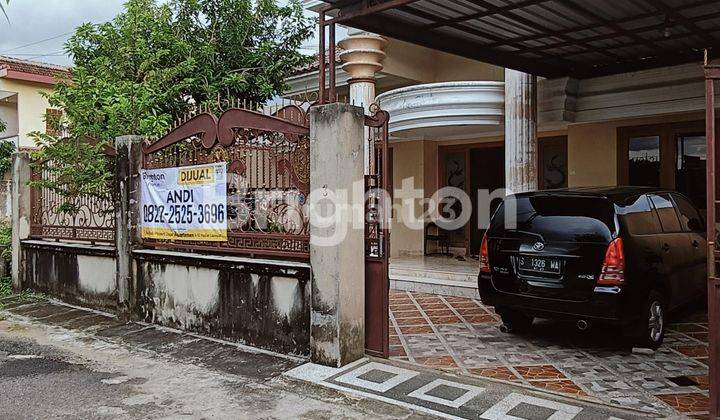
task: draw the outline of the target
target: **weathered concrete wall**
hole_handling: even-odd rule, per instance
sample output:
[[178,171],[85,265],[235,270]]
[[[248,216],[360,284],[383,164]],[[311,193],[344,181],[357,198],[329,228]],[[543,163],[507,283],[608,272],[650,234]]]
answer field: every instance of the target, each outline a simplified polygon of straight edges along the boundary
[[74,304],[114,311],[117,305],[117,286],[115,274],[115,252],[113,248],[108,247],[27,240],[21,244],[22,268],[20,280],[23,289],[32,289]]
[[134,252],[134,270],[138,285],[136,300],[138,304],[137,315],[145,321],[205,334],[275,351],[305,356],[309,355],[310,327],[310,268],[308,264],[291,262],[235,257],[201,255],[167,251],[141,250]]
[[[324,191],[332,193],[339,199],[334,203],[330,200],[320,198],[322,193],[313,198],[311,193],[311,203],[318,198],[316,214],[330,219],[334,214],[335,222],[323,224],[311,223],[310,233],[311,237],[310,258],[313,269],[312,304],[311,358],[316,363],[339,367],[363,357],[365,342],[365,302],[364,231],[362,222],[363,184],[363,146],[364,112],[362,108],[338,103],[310,108],[310,141],[311,191],[318,192]],[[361,210],[359,228],[353,227],[352,218],[357,217],[350,210],[354,204]]]

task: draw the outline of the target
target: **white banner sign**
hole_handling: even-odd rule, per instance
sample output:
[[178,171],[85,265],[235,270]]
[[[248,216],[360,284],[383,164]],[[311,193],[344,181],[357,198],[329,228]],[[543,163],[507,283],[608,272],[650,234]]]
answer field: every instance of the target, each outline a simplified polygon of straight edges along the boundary
[[142,238],[195,241],[227,241],[227,224],[226,163],[213,164],[146,170],[141,170],[141,234]]

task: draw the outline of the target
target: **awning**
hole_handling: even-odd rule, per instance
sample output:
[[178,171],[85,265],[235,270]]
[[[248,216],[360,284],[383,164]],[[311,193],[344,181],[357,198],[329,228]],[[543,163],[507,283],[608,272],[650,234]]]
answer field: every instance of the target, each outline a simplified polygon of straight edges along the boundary
[[569,76],[583,78],[693,62],[702,63],[704,49],[708,49],[711,58],[720,56],[720,1],[675,0],[344,0],[326,0],[332,9],[327,11],[328,15],[336,17],[338,23],[485,62],[546,77]]

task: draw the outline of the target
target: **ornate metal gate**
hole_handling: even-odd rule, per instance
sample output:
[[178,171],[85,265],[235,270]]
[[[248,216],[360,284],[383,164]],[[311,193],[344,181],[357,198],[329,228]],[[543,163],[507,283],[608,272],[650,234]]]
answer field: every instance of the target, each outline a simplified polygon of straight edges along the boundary
[[365,177],[365,322],[365,342],[366,354],[387,358],[389,353],[389,224],[392,204],[390,193],[388,138],[388,129],[389,113],[375,108],[373,116],[366,116],[365,121],[367,137],[366,142],[367,171]]

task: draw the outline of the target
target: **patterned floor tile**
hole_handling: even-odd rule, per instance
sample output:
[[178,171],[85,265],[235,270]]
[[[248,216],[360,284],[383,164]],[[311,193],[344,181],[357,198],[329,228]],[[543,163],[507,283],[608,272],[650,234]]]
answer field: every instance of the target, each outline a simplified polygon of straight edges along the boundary
[[695,391],[695,389],[691,387],[679,385],[666,377],[660,376],[654,377],[637,377],[629,380],[630,383],[636,387],[653,394],[664,393],[678,393]]
[[697,387],[702,390],[708,390],[709,388],[709,379],[708,375],[688,375],[689,378],[697,383]]
[[702,332],[692,332],[684,333],[687,335],[706,344],[708,343],[709,333],[706,331]]
[[418,317],[408,318],[402,318],[396,319],[397,324],[400,326],[405,326],[424,325],[428,325],[428,324],[427,320],[423,317],[419,316]]
[[514,366],[514,368],[524,379],[530,380],[567,379],[564,374],[552,365],[540,365],[536,366]]
[[698,332],[704,332],[708,331],[707,326],[701,324],[695,323],[683,323],[681,324],[670,324],[668,327],[669,330],[685,333]]
[[582,380],[577,382],[589,391],[592,395],[601,395],[609,397],[614,397],[625,396],[629,394],[636,394],[638,390],[631,385],[628,381],[616,378],[605,378],[601,379],[597,379],[588,381]]
[[673,394],[657,395],[656,397],[660,399],[678,411],[685,413],[707,411],[709,406],[709,400],[706,395],[699,393],[686,393],[682,394]]
[[500,357],[504,359],[508,363],[511,365],[536,364],[543,364],[547,363],[547,359],[543,355],[535,353],[511,353],[500,353]]
[[457,316],[453,315],[435,316],[431,315],[429,317],[432,322],[437,325],[438,324],[456,324],[461,322],[461,321]]
[[458,368],[457,364],[452,356],[447,355],[445,356],[419,357],[415,358],[416,363],[427,367],[442,368]]
[[511,381],[520,381],[520,378],[512,371],[506,367],[496,367],[492,368],[474,368],[468,369],[470,374],[488,378],[498,379],[502,380]]
[[498,367],[506,365],[497,355],[489,354],[473,354],[461,353],[456,355],[457,359],[459,360],[461,364],[467,368],[479,368]]
[[428,334],[433,333],[432,327],[426,324],[427,325],[406,326],[400,325],[399,327],[402,334],[412,335],[417,334]]
[[708,347],[704,345],[690,345],[688,346],[681,346],[675,347],[676,350],[685,355],[691,357],[708,357]]
[[599,379],[613,378],[616,374],[592,361],[590,362],[586,362],[570,365],[566,364],[562,364],[560,368],[568,376],[576,379],[589,381]]
[[662,412],[666,410],[666,405],[653,396],[639,394],[616,396],[601,395],[594,395],[604,401],[613,404],[628,408],[645,411],[658,412]]
[[400,346],[394,345],[390,345],[389,348],[389,356],[392,357],[403,357],[407,356],[406,352],[403,346],[401,344]]
[[697,340],[690,336],[686,334],[673,332],[665,335],[664,340],[665,345],[674,347],[681,346],[693,346],[699,344]]
[[554,381],[535,381],[531,382],[531,385],[540,388],[552,391],[564,393],[573,395],[578,396],[587,396],[587,393],[584,391],[576,384],[570,380],[558,380]]
[[491,315],[489,314],[480,314],[478,315],[462,315],[466,322],[474,324],[479,323],[494,323],[498,321]]
[[410,360],[419,365],[460,373],[509,381],[523,381],[540,388],[575,396],[590,396],[611,403],[653,412],[666,412],[669,404],[687,410],[702,409],[702,393],[707,387],[707,350],[703,340],[707,340],[707,325],[701,315],[691,322],[679,322],[671,325],[664,346],[651,354],[635,353],[623,342],[618,340],[615,328],[595,326],[591,334],[578,331],[572,323],[539,319],[528,334],[522,336],[503,333],[499,330],[500,321],[493,308],[484,306],[479,300],[408,292],[391,293],[390,310],[394,318],[393,330],[400,336],[391,336],[392,358],[396,360]]

